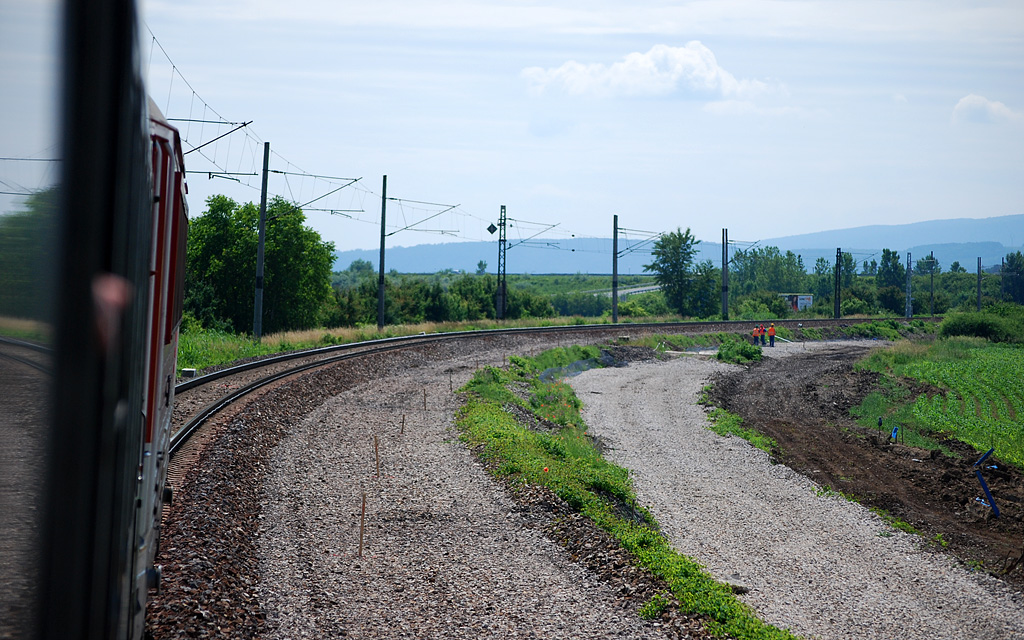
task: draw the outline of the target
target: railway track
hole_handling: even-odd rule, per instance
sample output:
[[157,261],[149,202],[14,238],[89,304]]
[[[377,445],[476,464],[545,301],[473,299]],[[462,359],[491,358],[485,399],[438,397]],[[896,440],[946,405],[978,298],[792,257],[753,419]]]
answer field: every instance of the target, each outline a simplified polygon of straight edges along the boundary
[[[325,430],[338,421],[349,424],[342,432],[332,431],[331,439],[353,439],[352,450],[365,448],[367,433],[380,434],[392,464],[395,446],[419,446],[425,432],[443,431],[458,403],[452,391],[483,365],[498,365],[514,354],[532,355],[551,347],[594,343],[627,336],[634,341],[649,334],[694,334],[724,332],[748,334],[751,322],[710,323],[638,324],[559,327],[413,336],[290,354],[247,364],[241,369],[225,369],[189,382],[183,392],[177,430],[213,403],[220,404],[171,460],[168,483],[183,493],[164,513],[167,553],[158,560],[164,567],[165,589],[149,612],[156,637],[168,637],[168,629],[204,629],[209,620],[228,621],[236,631],[258,627],[259,605],[252,586],[259,578],[257,548],[267,505],[293,505],[298,518],[305,508],[286,496],[264,494],[264,474],[270,473],[278,443],[312,415],[341,396],[346,400],[339,417],[326,419]],[[334,470],[334,462],[316,461],[322,450],[321,442],[313,438],[298,445],[304,449],[287,456],[300,469],[306,487],[318,487]],[[211,617],[191,615],[181,603],[196,601],[199,580],[217,596],[201,598]],[[857,322],[823,320],[779,323],[821,328]],[[312,539],[299,547],[300,560],[320,547]],[[342,482],[348,488],[374,480],[360,477]],[[310,528],[323,525],[319,513],[310,513]],[[432,458],[412,456],[409,462],[418,468]],[[225,400],[248,386],[248,395]],[[409,440],[396,435],[408,428]],[[434,434],[431,441],[440,441],[448,436]],[[447,471],[430,478],[449,477]],[[203,566],[201,579],[194,571]]]
[[[347,360],[430,344],[466,340],[478,340],[502,336],[547,335],[564,336],[566,344],[578,340],[590,341],[625,336],[640,336],[658,333],[683,334],[700,334],[720,332],[747,332],[751,321],[719,321],[715,322],[650,323],[604,325],[580,325],[484,330],[408,336],[311,349],[273,356],[222,369],[179,383],[175,388],[175,413],[172,422],[173,433],[170,452],[173,456],[203,424],[213,416],[248,394],[279,381],[310,370]],[[789,327],[820,328],[851,325],[865,320],[776,320],[776,326]]]
[[51,364],[52,352],[48,347],[12,338],[0,337],[0,358],[9,362],[16,362],[30,367],[42,373],[47,374],[51,373]]

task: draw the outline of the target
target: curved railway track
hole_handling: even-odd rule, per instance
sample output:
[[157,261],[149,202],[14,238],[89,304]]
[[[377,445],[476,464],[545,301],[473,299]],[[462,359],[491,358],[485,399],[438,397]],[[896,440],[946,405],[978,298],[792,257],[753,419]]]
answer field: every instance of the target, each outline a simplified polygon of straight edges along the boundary
[[33,368],[47,375],[51,372],[51,362],[52,352],[48,347],[12,338],[0,337],[0,359],[19,363]]
[[[259,546],[267,504],[303,511],[301,498],[265,493],[264,475],[271,472],[277,445],[309,417],[342,397],[344,405],[337,418],[317,418],[317,432],[351,444],[347,451],[363,450],[365,438],[380,434],[390,462],[397,448],[444,440],[440,434],[459,402],[452,392],[482,366],[500,364],[513,354],[533,355],[545,349],[573,344],[592,344],[626,336],[634,341],[649,334],[748,333],[751,322],[640,324],[557,327],[411,336],[288,354],[226,369],[189,381],[181,393],[175,427],[197,419],[200,409],[209,408],[206,426],[197,430],[170,462],[167,483],[182,492],[179,501],[164,512],[163,543],[168,551],[157,560],[164,566],[165,588],[147,615],[156,637],[176,637],[173,630],[205,628],[211,621],[226,622],[241,635],[260,626],[260,606],[254,585],[260,584]],[[299,451],[288,454],[311,492],[334,473],[334,462],[316,461],[322,449],[316,440],[302,440]],[[303,530],[309,532],[275,549],[298,545],[294,561],[305,564],[307,555],[321,553],[316,530],[325,523],[315,512]],[[798,321],[787,324],[821,328],[854,324],[857,320]],[[418,469],[437,453],[432,449],[427,457],[413,456],[408,462]],[[374,480],[360,477],[342,482],[349,489]],[[424,479],[427,485],[451,474],[446,471]],[[199,602],[206,614],[193,614]],[[400,439],[408,426],[409,439]],[[348,425],[338,432],[337,423]]]
[[[746,331],[751,321],[719,321],[713,322],[646,323],[604,325],[578,325],[500,329],[405,336],[298,351],[269,357],[222,369],[179,383],[175,388],[175,415],[172,421],[173,433],[170,452],[173,456],[197,430],[213,416],[251,392],[297,374],[346,360],[434,343],[481,339],[498,336],[555,334],[578,340],[590,340],[627,335],[646,335],[654,333],[695,334]],[[777,326],[819,328],[841,326],[868,321],[860,319],[803,319],[775,321]]]

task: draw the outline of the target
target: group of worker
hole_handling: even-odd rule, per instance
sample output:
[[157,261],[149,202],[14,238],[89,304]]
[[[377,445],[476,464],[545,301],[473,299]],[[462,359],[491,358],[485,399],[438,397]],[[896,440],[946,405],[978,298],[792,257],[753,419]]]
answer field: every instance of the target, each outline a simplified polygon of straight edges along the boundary
[[769,342],[768,346],[774,347],[776,331],[774,323],[771,323],[767,330],[763,324],[755,326],[752,335],[754,345],[758,345],[765,346],[766,342],[765,339],[767,335]]

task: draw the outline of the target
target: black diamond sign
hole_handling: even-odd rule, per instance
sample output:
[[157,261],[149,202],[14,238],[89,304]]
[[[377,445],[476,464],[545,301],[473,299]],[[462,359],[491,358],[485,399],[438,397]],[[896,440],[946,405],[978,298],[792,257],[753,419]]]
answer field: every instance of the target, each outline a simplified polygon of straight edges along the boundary
[[494,234],[497,230],[497,228],[492,222],[487,228],[490,234]]

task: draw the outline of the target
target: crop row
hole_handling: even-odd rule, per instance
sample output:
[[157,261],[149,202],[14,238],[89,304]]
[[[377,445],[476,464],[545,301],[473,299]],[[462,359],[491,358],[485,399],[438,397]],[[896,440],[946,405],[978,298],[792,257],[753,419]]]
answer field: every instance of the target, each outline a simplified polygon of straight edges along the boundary
[[1017,348],[987,347],[971,350],[961,358],[946,360],[924,360],[910,363],[902,374],[943,389],[945,393],[919,397],[914,405],[914,415],[932,429],[947,433],[983,451],[994,446],[998,455],[1005,460],[1024,467],[1024,431],[1019,420],[1024,417],[1024,351]]

